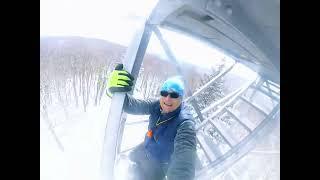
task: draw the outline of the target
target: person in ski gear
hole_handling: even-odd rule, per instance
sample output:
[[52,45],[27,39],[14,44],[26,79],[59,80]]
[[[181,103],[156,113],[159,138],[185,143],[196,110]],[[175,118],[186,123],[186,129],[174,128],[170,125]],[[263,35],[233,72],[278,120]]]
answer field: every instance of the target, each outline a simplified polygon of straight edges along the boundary
[[[164,179],[173,180],[190,180],[194,179],[195,175],[196,145],[196,138],[195,123],[188,107],[183,101],[184,91],[184,82],[178,77],[173,77],[166,80],[163,84],[160,91],[160,98],[157,100],[144,100],[136,99],[127,93],[124,104],[124,111],[130,114],[143,115],[150,115],[149,118],[148,130],[145,136],[144,142],[139,145],[132,150],[129,155],[129,159],[134,163],[134,170],[137,175],[136,178],[140,180],[160,180]],[[122,64],[118,64],[115,69],[111,74],[108,81],[107,90],[107,94],[111,97],[114,92],[130,92],[132,88],[134,78],[124,69]]]

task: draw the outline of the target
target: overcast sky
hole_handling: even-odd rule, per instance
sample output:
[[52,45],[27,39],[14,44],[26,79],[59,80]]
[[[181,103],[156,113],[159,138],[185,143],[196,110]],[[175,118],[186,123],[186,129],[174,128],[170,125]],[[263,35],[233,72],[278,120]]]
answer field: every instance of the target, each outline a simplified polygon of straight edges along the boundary
[[[117,43],[126,46],[128,46],[137,29],[148,16],[156,4],[158,0],[72,0],[41,0],[40,5],[40,36],[78,36],[102,39]],[[204,67],[209,67],[217,60],[222,59],[225,55],[203,43],[198,40],[193,39],[171,31],[160,29],[164,37],[168,42],[176,58],[184,61],[188,61],[196,65]],[[152,37],[148,48],[148,52],[158,54],[159,56],[166,57],[166,56],[157,38]]]
[[138,23],[137,21],[147,17],[156,3],[156,0],[136,0],[134,1],[126,0],[54,0],[41,0],[40,5],[40,36],[80,36],[98,38],[120,43],[121,44],[128,44]]

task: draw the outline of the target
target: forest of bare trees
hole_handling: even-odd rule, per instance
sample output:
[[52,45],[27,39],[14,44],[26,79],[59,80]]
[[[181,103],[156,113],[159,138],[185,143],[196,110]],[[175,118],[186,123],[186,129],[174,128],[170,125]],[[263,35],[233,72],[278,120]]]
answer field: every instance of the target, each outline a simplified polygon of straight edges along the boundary
[[49,38],[41,40],[40,61],[40,110],[42,116],[48,118],[48,107],[53,104],[57,104],[63,108],[66,118],[68,118],[68,109],[69,105],[81,108],[86,112],[89,103],[99,104],[106,88],[106,74],[111,71],[113,63],[119,62],[125,51],[125,48],[119,46],[115,48],[117,51],[112,52],[105,43],[98,40],[91,42],[85,39],[75,38],[71,39],[65,38]]
[[[101,103],[101,99],[105,94],[108,74],[112,71],[116,64],[121,62],[125,55],[126,47],[125,47],[102,40],[73,37],[59,37],[54,38],[42,38],[40,50],[40,111],[43,118],[48,118],[48,108],[53,105],[57,106],[63,110],[66,120],[69,115],[68,107],[75,107],[86,112],[90,103],[97,106]],[[138,78],[135,81],[135,87],[134,92],[143,96],[140,98],[155,98],[159,96],[159,90],[162,83],[166,78],[177,74],[174,64],[160,59],[156,56],[146,53]],[[202,73],[200,73],[191,65],[186,64],[184,68],[187,72],[187,78],[188,84],[193,92],[198,87],[204,84],[218,72],[214,70]],[[215,89],[213,96],[221,96],[221,81]],[[206,107],[208,98],[204,96],[202,105]],[[211,97],[210,103],[216,99]]]

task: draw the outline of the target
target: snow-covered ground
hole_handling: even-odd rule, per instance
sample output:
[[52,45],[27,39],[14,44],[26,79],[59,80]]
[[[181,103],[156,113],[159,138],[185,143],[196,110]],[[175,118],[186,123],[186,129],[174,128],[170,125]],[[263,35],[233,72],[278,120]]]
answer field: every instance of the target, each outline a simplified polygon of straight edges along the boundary
[[[82,108],[68,107],[68,117],[61,108],[51,106],[48,113],[50,122],[56,122],[54,129],[57,139],[48,128],[47,120],[41,117],[40,121],[41,125],[40,134],[40,180],[99,180],[100,174],[100,167],[102,151],[102,143],[111,99],[104,95],[99,106],[95,106],[89,103],[86,113]],[[268,180],[276,180],[280,178],[280,132],[279,125],[269,136],[250,153],[236,163],[230,168],[213,179],[222,180],[235,179],[246,180],[255,179]],[[147,123],[126,125],[124,131],[121,150],[125,150],[129,148],[133,147],[142,142],[147,129]],[[117,180],[125,180],[127,177],[126,169],[128,165],[125,161],[121,161],[115,169],[117,176]],[[127,115],[127,122],[133,122],[141,120],[146,120],[148,116],[139,116]],[[225,78],[228,86],[234,86],[237,80],[230,76]],[[57,141],[61,143],[63,149],[59,148]]]
[[[70,119],[66,120],[65,122],[60,124],[54,129],[57,136],[63,146],[64,152],[59,149],[58,145],[53,136],[48,129],[48,126],[43,119],[41,119],[40,142],[40,167],[41,165],[40,174],[41,180],[71,180],[75,179],[80,180],[94,180],[99,178],[100,161],[104,131],[108,113],[110,100],[108,100],[106,96],[102,101],[101,105],[97,107],[89,107],[87,113],[83,112],[75,111],[79,113],[69,115]],[[60,117],[63,118],[64,116],[61,112]],[[58,114],[56,117],[59,118]]]
[[[53,135],[49,130],[45,119],[41,118],[40,139],[40,180],[99,180],[101,174],[100,167],[102,151],[102,145],[109,107],[111,100],[106,96],[104,96],[100,105],[96,107],[91,105],[86,113],[81,110],[70,110],[69,119],[65,120],[54,128],[55,133],[63,147],[62,151]],[[135,146],[142,142],[146,131],[147,131],[147,123],[141,123],[143,124],[126,125],[124,131],[122,145],[121,147],[122,151]],[[120,173],[128,166],[121,160],[120,163],[117,167],[116,171],[118,175],[117,180],[125,180],[126,178],[125,173]],[[135,122],[141,120],[145,120],[148,116],[141,116],[127,115],[127,122]],[[64,113],[59,111],[52,115],[52,118],[65,118]]]

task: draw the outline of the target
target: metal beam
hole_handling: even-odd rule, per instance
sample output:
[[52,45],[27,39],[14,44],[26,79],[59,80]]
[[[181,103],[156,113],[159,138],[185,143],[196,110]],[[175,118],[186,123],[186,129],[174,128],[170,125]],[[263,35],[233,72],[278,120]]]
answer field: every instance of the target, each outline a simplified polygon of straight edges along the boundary
[[280,89],[280,88],[279,84],[276,83],[272,81],[268,80],[267,79],[267,83],[268,83],[274,86],[279,89]]
[[[102,175],[102,180],[114,179],[113,172],[114,174],[114,165],[116,157],[118,150],[119,141],[122,137],[123,123],[121,123],[123,111],[122,111],[124,103],[125,97],[125,93],[114,93],[111,103],[106,126],[104,139],[103,146],[101,167]],[[129,72],[136,78],[140,69],[147,46],[152,32],[150,26],[146,23],[138,30],[127,51],[123,62],[125,69]]]
[[206,143],[203,133],[200,131],[198,132],[196,137],[198,142],[203,150],[206,156],[209,160],[211,162],[212,162],[217,158],[213,151],[211,151],[211,148],[213,147],[211,147]]
[[[276,91],[271,88],[269,83],[266,82],[267,86],[263,85],[262,87],[268,89],[268,91],[272,91],[270,92],[277,94],[275,95],[280,95],[280,93]],[[279,89],[278,87],[277,89]],[[274,87],[274,86],[273,85],[273,87]],[[275,86],[275,88],[276,88],[276,87]]]
[[143,120],[135,122],[129,122],[124,125],[134,125],[138,124],[145,123],[149,122],[148,118],[147,120]]
[[[265,86],[262,84],[267,83],[268,85],[268,80],[265,81],[261,76],[261,80],[256,84],[258,85],[252,85],[252,87],[254,90],[254,91],[248,100],[252,100],[253,96],[255,95],[256,91],[259,91],[268,96],[274,100],[278,102],[279,102],[279,97],[273,95],[272,93],[273,92],[278,95],[281,95],[279,94],[273,90]],[[268,91],[262,88],[263,87],[269,90],[270,91]],[[270,90],[272,91],[271,93]]]
[[202,110],[201,113],[204,114],[220,105],[226,102],[227,102],[227,100],[231,98],[236,95],[236,94],[242,90],[243,90],[243,87],[240,87],[240,88],[230,93],[226,96],[217,101],[209,106]]
[[170,60],[172,60],[176,65],[177,70],[179,74],[183,76],[183,80],[186,87],[186,95],[189,96],[193,93],[192,92],[187,82],[184,77],[184,71],[183,71],[181,63],[178,61],[174,54],[171,50],[170,46],[169,45],[162,35],[158,27],[154,26],[153,27],[153,31],[157,37],[160,42],[161,46],[162,44],[163,49]]
[[267,116],[269,114],[267,113],[256,105],[252,103],[248,100],[242,96],[240,96],[240,99],[244,101],[248,104],[250,105],[259,112],[263,114],[265,116]]
[[250,133],[252,132],[252,130],[238,118],[232,111],[227,108],[226,109],[227,114],[228,113],[240,124]]
[[231,98],[220,108],[211,115],[210,117],[206,119],[200,124],[196,127],[196,130],[198,130],[207,124],[210,120],[211,119],[215,117],[224,111],[223,110],[223,109],[232,103],[238,98],[240,98],[237,96],[239,96],[245,91],[249,88],[254,81],[252,81],[248,83],[242,87],[240,91],[239,91]]
[[134,149],[135,148],[137,147],[135,146],[132,147],[127,149],[126,149],[120,152],[119,155],[121,155],[127,153],[129,151]]
[[236,63],[235,63],[233,63],[229,68],[222,72],[221,72],[215,77],[207,83],[194,93],[193,92],[192,96],[186,99],[187,102],[192,100],[193,99],[202,92],[208,88],[209,88],[209,86],[215,82],[226,74],[230,71],[231,71],[235,64],[236,66]]
[[197,118],[198,116],[201,122],[204,121],[204,118],[202,114],[199,106],[197,102],[196,103],[196,99],[193,99],[191,102],[191,104],[194,108],[197,114]]
[[254,153],[259,154],[264,156],[265,155],[280,155],[280,151],[264,151],[254,150],[249,152],[251,153],[249,154],[256,154]]
[[257,92],[257,88],[255,87],[260,87],[263,83],[264,81],[262,77],[259,77],[259,81],[258,82],[255,86],[253,85],[252,84],[252,88],[254,88],[254,91],[249,98],[249,100],[253,100],[252,99],[256,93]]
[[[219,126],[220,128],[217,127],[214,122],[213,119],[210,119],[209,122],[216,130],[218,133],[223,139],[226,143],[227,144],[228,144],[231,149],[235,143],[236,144],[235,140],[226,133],[224,129],[220,126]],[[228,137],[228,138],[226,137],[227,135]],[[226,111],[221,111],[224,112]],[[232,142],[229,141],[231,140]],[[223,110],[225,110],[224,108]]]
[[279,102],[279,97],[273,95],[270,91],[266,91],[266,90],[260,87],[259,88],[255,88],[266,95],[276,101]]
[[227,168],[243,157],[245,155],[252,149],[253,149],[258,142],[275,127],[276,123],[276,120],[278,120],[279,110],[280,104],[279,102],[268,115],[253,131],[250,135],[245,137],[241,142],[236,145],[230,150],[222,156],[206,167],[197,172],[196,173],[196,178],[199,179],[203,179],[209,175],[210,175],[211,178],[215,176],[225,169]]
[[217,49],[226,54],[236,61],[238,63],[240,63],[244,65],[257,73],[261,76],[267,79],[271,79],[276,82],[280,82],[280,73],[278,70],[272,69],[269,67],[262,66],[261,64],[257,64],[250,59],[241,57],[236,53],[232,51],[229,49],[225,49],[219,46],[219,43],[216,43],[207,38],[202,36],[198,34],[194,34],[192,31],[188,30],[167,22],[166,22],[161,26],[164,28],[188,35],[195,37],[200,40],[207,43],[210,47]]

